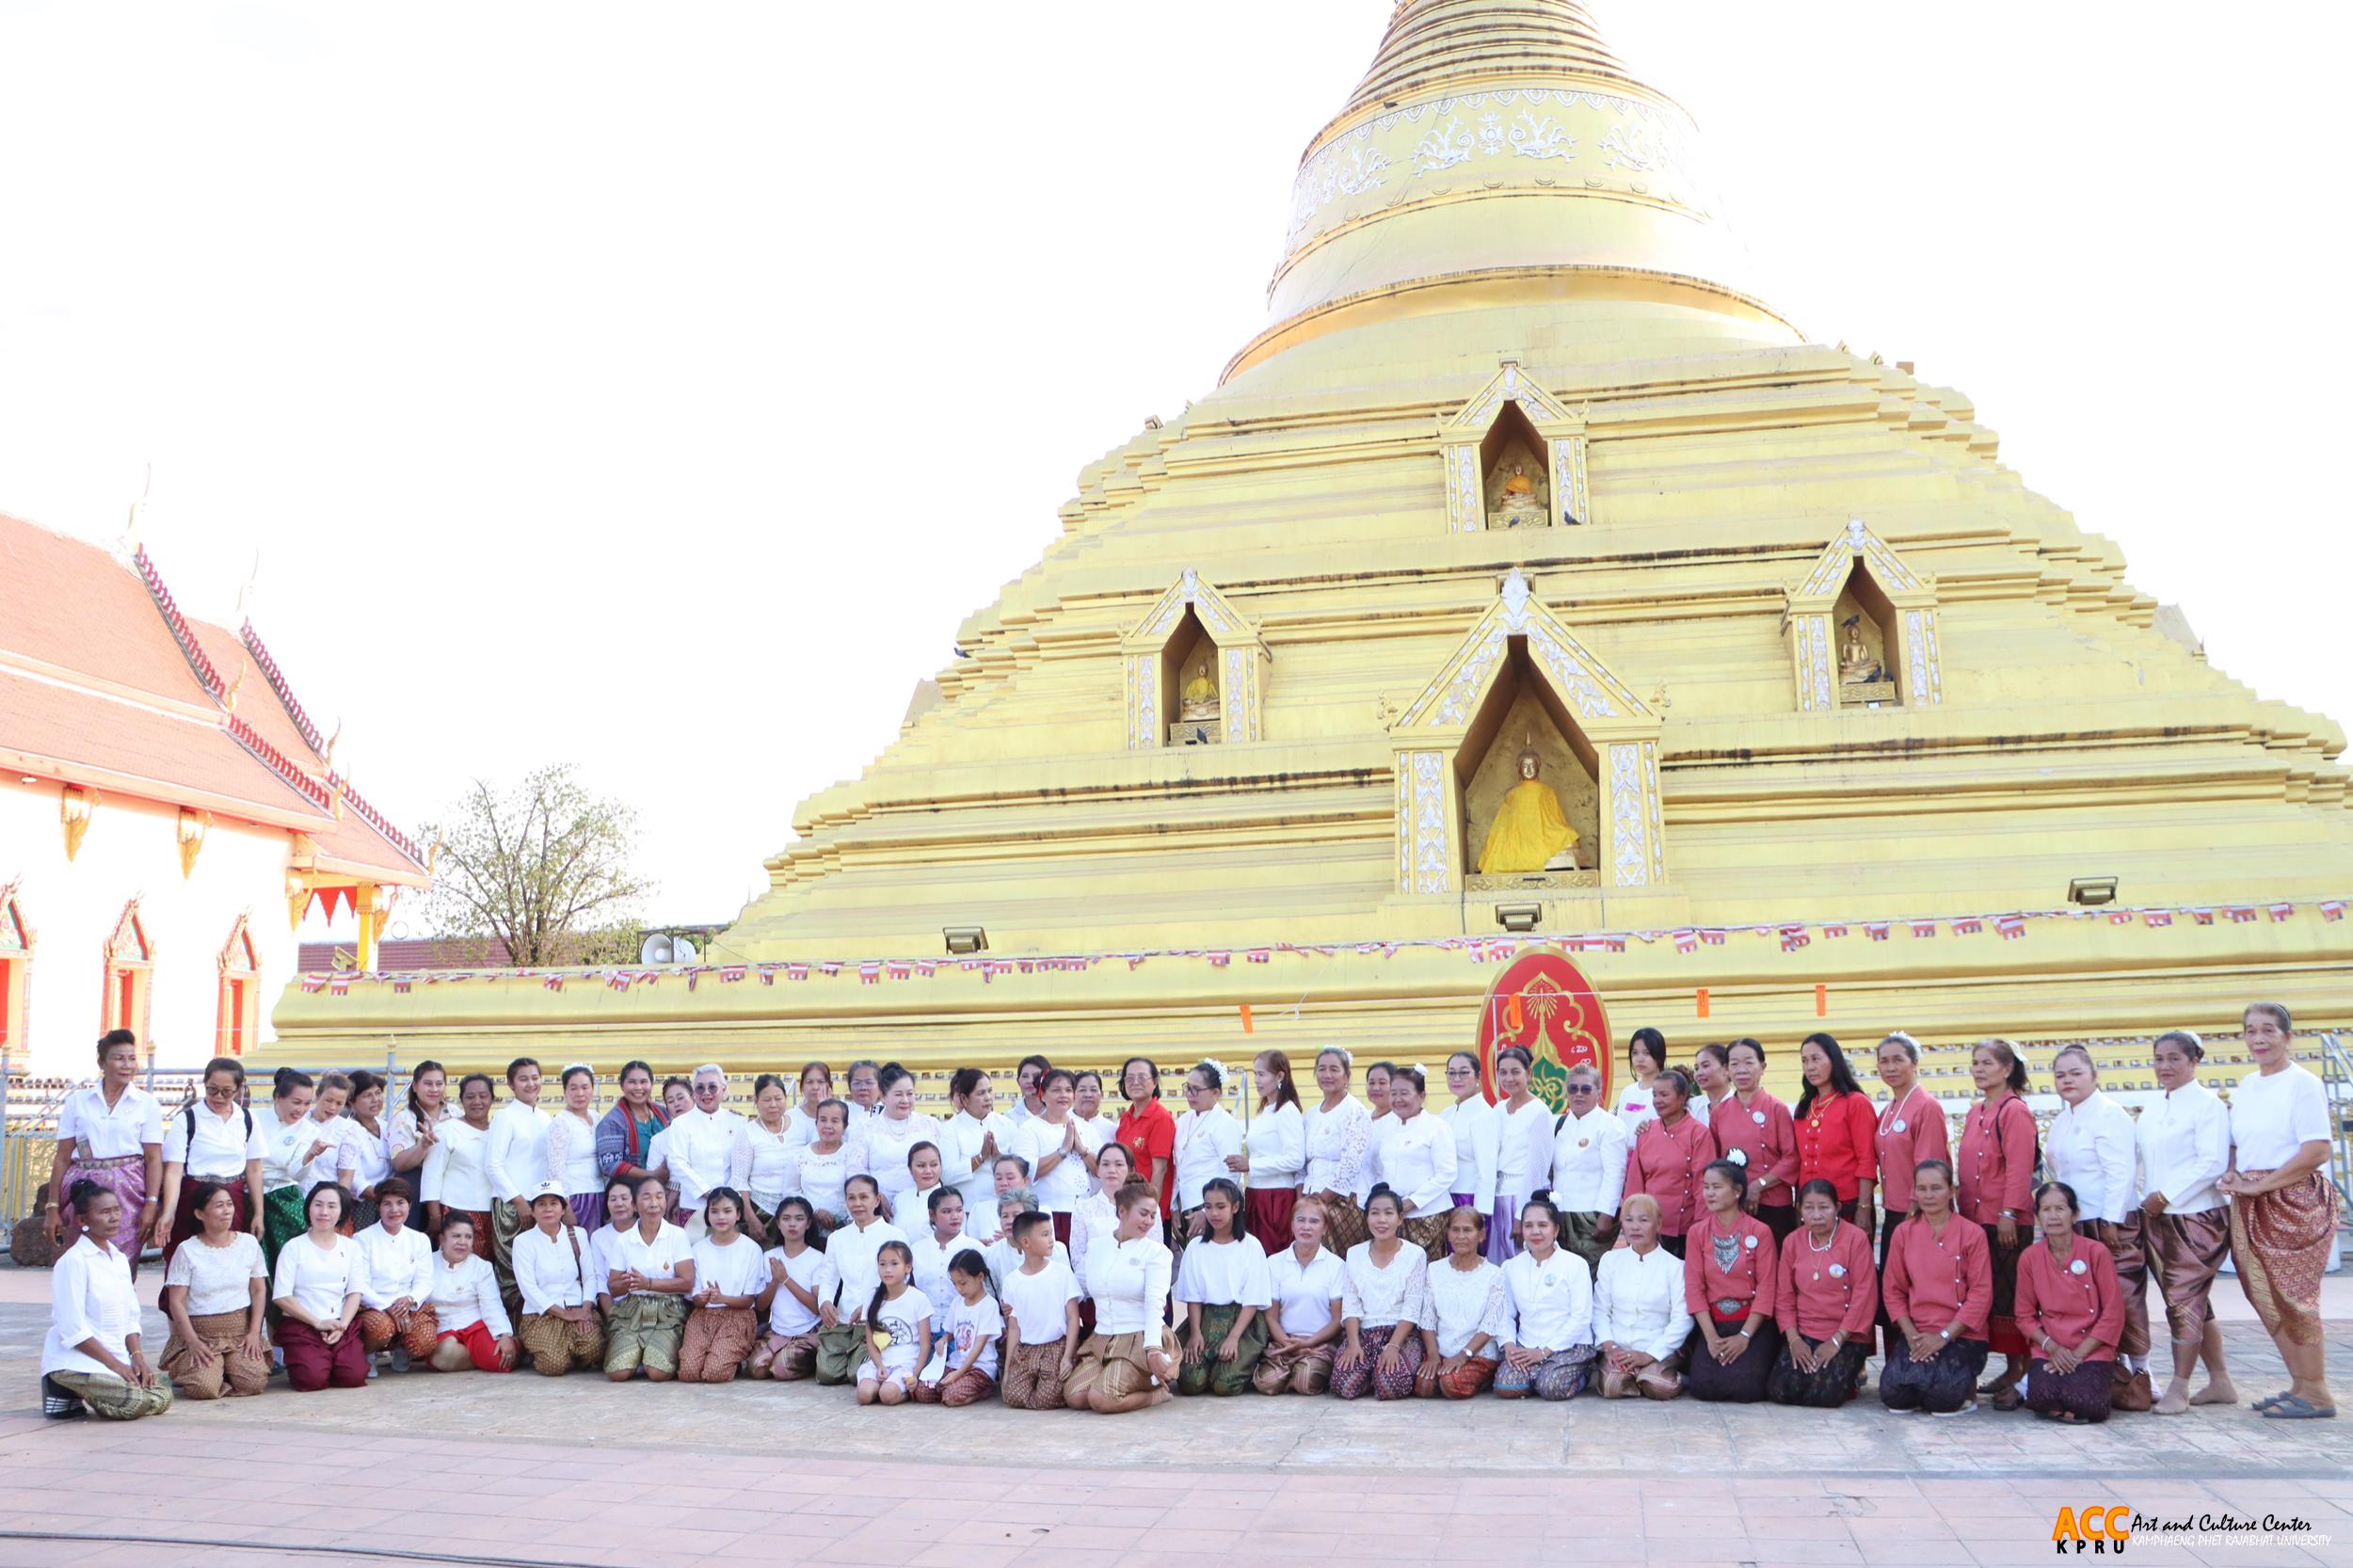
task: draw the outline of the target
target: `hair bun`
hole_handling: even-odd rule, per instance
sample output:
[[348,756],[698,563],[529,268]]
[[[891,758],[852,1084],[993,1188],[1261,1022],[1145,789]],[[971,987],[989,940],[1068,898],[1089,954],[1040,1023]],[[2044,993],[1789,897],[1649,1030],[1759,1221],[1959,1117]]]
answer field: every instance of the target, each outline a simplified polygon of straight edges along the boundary
[[1531,1203],[1541,1201],[1548,1205],[1553,1202],[1553,1195],[1549,1188],[1540,1188],[1530,1193],[1528,1201]]

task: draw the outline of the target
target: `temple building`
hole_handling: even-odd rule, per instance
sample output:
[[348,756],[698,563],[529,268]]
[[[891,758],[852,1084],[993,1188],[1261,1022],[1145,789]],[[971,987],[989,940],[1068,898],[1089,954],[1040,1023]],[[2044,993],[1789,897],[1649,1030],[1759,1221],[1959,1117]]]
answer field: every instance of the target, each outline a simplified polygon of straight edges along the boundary
[[405,890],[428,885],[427,856],[354,791],[249,620],[237,632],[184,615],[135,539],[117,553],[0,515],[0,1048],[13,1070],[80,1078],[92,1073],[94,1043],[104,1031],[127,1026],[159,1063],[184,1067],[215,1054],[244,1055],[270,1040],[269,1007],[296,971],[296,930],[312,906],[357,911],[360,945],[371,954],[387,908]]
[[1086,467],[1045,555],[958,631],[958,656],[865,773],[806,799],[758,897],[694,970],[471,977],[463,984],[303,983],[277,1014],[303,1058],[433,1055],[437,1059],[756,1064],[892,1055],[914,1065],[1154,1054],[1164,1064],[1332,1043],[1434,1068],[1470,1038],[1506,944],[1564,946],[1605,1004],[1614,1037],[1654,1022],[1677,1045],[1757,1034],[1785,1082],[1801,1033],[2106,1038],[2234,1025],[2246,1000],[2280,999],[2314,1025],[2353,1019],[2353,835],[2340,727],[2234,682],[2125,573],[2121,552],[2007,469],[1965,393],[1813,339],[1760,294],[1706,179],[1690,117],[1619,63],[1572,0],[1405,0],[1356,90],[1307,143],[1262,329],[1238,348],[1214,389]]

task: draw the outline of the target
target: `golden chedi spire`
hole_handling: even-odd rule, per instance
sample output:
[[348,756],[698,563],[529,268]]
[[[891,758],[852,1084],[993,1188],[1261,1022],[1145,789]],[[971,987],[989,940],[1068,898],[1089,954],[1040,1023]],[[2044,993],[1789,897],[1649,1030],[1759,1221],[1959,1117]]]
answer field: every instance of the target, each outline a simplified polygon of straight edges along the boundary
[[1234,359],[1229,376],[1301,341],[1381,320],[1540,299],[1665,302],[1766,326],[1784,343],[1799,336],[1745,285],[1751,267],[1699,166],[1697,127],[1681,105],[1631,75],[1609,50],[1583,6],[1572,0],[1407,0],[1398,7],[1369,70],[1342,110],[1311,139],[1299,166],[1284,254],[1270,286],[1272,326]]

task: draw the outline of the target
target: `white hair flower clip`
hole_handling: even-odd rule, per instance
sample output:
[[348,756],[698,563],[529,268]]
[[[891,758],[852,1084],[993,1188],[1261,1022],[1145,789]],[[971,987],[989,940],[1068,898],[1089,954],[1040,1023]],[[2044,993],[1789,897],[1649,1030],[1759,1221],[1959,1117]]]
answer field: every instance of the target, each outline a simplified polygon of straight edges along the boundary
[[1431,1075],[1425,1064],[1418,1063],[1413,1064],[1413,1070],[1417,1076],[1426,1081]]
[[1210,1070],[1214,1077],[1215,1086],[1221,1088],[1232,1079],[1232,1070],[1225,1064],[1216,1058],[1203,1058],[1198,1065]]

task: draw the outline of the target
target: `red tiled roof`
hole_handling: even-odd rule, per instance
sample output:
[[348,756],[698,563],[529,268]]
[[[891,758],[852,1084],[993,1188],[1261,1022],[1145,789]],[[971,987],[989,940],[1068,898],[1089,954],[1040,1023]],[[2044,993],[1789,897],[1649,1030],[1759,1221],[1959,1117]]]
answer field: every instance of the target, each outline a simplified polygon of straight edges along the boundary
[[[465,968],[510,968],[509,952],[502,938],[488,936],[469,938],[386,939],[377,944],[377,970],[393,973],[418,970]],[[339,952],[348,958],[355,952],[351,943],[308,942],[298,945],[297,970],[304,972],[326,972],[337,967],[335,957]]]
[[[230,812],[306,834],[334,866],[410,883],[420,878],[425,856],[390,821],[327,771],[315,730],[249,626],[244,639],[213,623],[186,618],[143,552],[126,567],[104,550],[0,513],[0,753],[15,765],[165,802]],[[237,684],[236,712],[228,712],[227,691]]]

